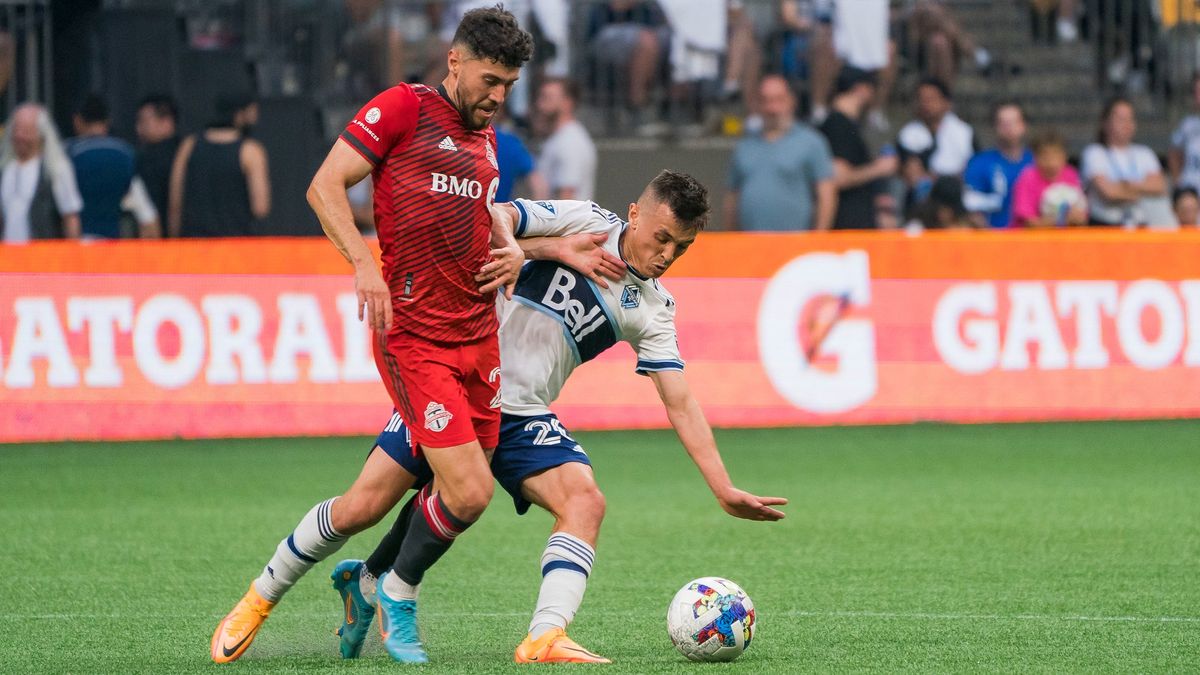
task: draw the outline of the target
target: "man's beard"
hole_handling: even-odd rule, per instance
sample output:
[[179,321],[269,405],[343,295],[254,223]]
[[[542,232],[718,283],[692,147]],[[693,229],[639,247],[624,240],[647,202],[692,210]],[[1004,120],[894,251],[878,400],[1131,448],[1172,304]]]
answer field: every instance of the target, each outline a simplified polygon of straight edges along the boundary
[[[462,123],[469,129],[475,131],[479,131],[487,127],[493,118],[495,113],[481,124],[474,122],[474,112],[481,109],[477,107],[460,103],[457,107]],[[456,89],[457,100],[461,102],[468,99],[461,86]]]

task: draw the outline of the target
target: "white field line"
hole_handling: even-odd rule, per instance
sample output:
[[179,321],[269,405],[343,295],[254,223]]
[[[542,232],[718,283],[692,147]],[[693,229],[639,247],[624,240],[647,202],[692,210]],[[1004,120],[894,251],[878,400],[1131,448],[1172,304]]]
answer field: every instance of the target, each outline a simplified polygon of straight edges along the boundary
[[[1200,623],[1200,617],[1188,616],[1088,616],[1083,615],[999,614],[855,611],[818,611],[788,610],[774,615],[804,618],[849,618],[928,621],[1047,621],[1070,622],[1151,623]],[[0,614],[0,620],[169,619],[183,619],[196,618],[195,614],[117,613],[71,613],[25,614],[7,612]],[[530,611],[512,612],[429,612],[422,615],[432,618],[496,618],[529,617]],[[280,612],[290,617],[336,621],[338,617],[337,613],[293,612]],[[223,614],[211,614],[207,617],[218,621]]]

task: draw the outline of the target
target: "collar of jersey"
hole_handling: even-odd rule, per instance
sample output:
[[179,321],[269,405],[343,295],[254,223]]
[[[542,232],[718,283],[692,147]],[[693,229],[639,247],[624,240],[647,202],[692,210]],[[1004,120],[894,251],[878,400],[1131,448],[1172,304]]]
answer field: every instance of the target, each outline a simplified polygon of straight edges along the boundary
[[436,90],[444,101],[449,105],[458,117],[460,124],[467,133],[482,134],[483,130],[473,130],[467,127],[466,123],[462,120],[462,114],[449,96],[444,84],[439,84]]
[[618,255],[625,264],[629,272],[634,276],[643,281],[647,281],[651,278],[642,274],[638,271],[624,258],[621,245],[620,245],[623,238],[628,227],[628,223],[625,223],[622,227],[619,237],[618,246]]

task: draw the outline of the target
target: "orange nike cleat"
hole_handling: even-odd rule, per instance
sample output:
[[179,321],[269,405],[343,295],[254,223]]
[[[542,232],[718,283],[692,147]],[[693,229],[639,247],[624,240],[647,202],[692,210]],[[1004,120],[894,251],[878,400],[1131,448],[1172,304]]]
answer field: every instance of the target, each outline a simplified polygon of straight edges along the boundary
[[568,637],[563,628],[553,628],[534,641],[528,634],[515,651],[514,659],[515,663],[596,663],[607,664],[611,661],[583,648]]
[[218,625],[213,635],[211,643],[211,659],[217,663],[229,663],[240,658],[252,642],[258,631],[275,604],[264,599],[257,593],[252,582],[249,589],[233,609]]

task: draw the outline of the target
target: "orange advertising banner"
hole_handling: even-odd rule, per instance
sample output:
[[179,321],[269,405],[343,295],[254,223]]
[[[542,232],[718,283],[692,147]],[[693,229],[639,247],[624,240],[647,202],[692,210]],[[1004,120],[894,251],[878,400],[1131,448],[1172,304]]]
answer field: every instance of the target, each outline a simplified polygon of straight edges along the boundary
[[[1029,232],[761,234],[705,234],[663,281],[678,304],[677,325],[688,378],[713,424],[724,426],[1171,417],[1200,416],[1200,232],[1055,231]],[[366,328],[358,319],[349,268],[323,238],[160,242],[50,243],[0,248],[0,441],[376,434],[390,418],[391,405],[375,371]],[[633,351],[621,345],[577,369],[554,408],[571,429],[642,428],[668,425],[651,383],[635,374]]]

